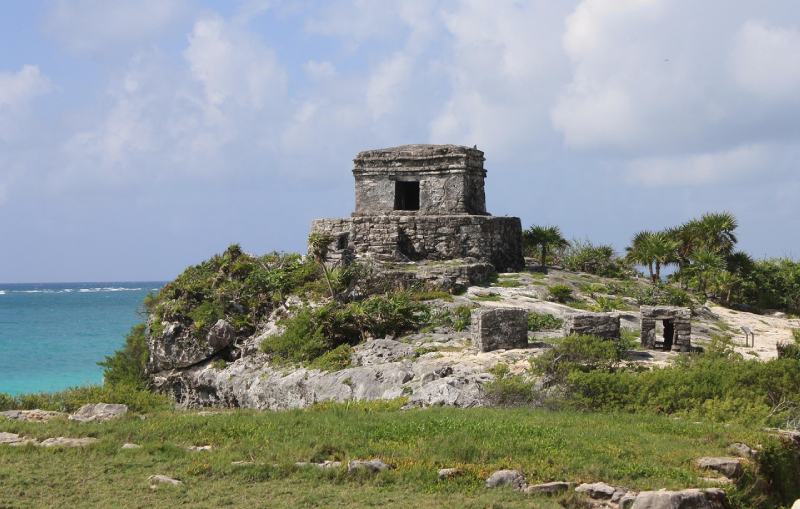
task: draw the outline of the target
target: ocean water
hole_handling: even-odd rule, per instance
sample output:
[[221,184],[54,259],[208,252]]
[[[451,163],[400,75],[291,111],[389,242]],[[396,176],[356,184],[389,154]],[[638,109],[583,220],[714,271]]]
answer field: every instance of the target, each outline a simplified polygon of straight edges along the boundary
[[102,369],[96,363],[122,346],[127,333],[133,325],[144,320],[140,313],[144,296],[162,286],[164,282],[105,282],[100,283],[16,284],[0,284],[0,392],[15,394],[59,390],[74,386],[102,383]]

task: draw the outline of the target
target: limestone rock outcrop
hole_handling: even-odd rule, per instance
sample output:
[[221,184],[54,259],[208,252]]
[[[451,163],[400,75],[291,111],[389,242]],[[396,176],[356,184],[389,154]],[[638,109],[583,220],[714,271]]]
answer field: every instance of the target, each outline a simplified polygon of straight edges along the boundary
[[176,322],[166,324],[161,334],[150,334],[148,338],[149,360],[147,369],[151,372],[156,372],[171,369],[187,368],[207,359],[231,345],[236,338],[236,332],[233,326],[223,319],[220,319],[210,327],[206,334],[199,338],[193,327],[188,327]]

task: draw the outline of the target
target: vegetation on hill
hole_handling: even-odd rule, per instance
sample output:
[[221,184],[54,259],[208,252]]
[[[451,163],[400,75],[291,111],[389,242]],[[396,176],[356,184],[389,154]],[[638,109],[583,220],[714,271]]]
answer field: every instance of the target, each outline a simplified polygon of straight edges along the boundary
[[[800,314],[800,263],[786,258],[755,260],[746,253],[736,250],[738,221],[731,213],[706,213],[699,218],[659,231],[642,231],[635,234],[623,257],[617,255],[611,246],[594,244],[590,241],[575,240],[566,244],[553,241],[547,244],[551,249],[546,253],[548,262],[561,265],[566,269],[608,277],[624,279],[633,274],[635,267],[643,267],[654,286],[662,288],[661,292],[674,292],[670,287],[690,291],[702,299],[708,298],[729,306],[739,306],[760,309],[775,309]],[[540,239],[533,233],[551,229],[561,234],[557,227],[532,226],[526,232],[526,239]],[[538,245],[532,240],[527,240],[527,245],[532,247]],[[669,276],[663,277],[666,268],[673,270]]]

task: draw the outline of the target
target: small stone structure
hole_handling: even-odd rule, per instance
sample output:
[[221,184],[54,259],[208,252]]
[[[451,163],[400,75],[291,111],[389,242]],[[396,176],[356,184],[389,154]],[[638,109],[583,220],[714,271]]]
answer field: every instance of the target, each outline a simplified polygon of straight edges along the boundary
[[488,309],[480,308],[472,313],[472,328],[475,346],[485,352],[504,349],[526,348],[528,344],[528,314],[526,310],[514,308],[492,308]]
[[683,352],[689,351],[691,347],[691,309],[682,307],[662,306],[641,306],[641,345],[646,348],[655,349],[659,348],[669,352],[674,347]]
[[569,314],[564,318],[563,331],[565,335],[588,335],[611,339],[620,339],[620,318],[618,314],[612,313],[578,312]]
[[519,218],[489,216],[485,207],[483,152],[474,148],[451,145],[405,145],[397,147],[360,152],[354,160],[355,196],[355,210],[350,218],[313,220],[311,232],[328,235],[333,238],[328,255],[331,260],[346,262],[354,258],[368,258],[381,262],[438,262],[458,260],[468,263],[485,263],[500,272],[523,269],[524,265],[522,250],[521,225]]

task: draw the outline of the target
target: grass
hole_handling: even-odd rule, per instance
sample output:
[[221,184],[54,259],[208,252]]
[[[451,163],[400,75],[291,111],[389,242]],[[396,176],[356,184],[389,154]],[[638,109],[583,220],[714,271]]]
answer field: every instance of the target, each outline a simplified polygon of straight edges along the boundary
[[493,293],[489,293],[487,294],[477,294],[474,296],[474,300],[481,301],[492,301],[496,302],[502,300],[502,297],[498,294]]
[[[189,412],[158,411],[141,420],[135,415],[107,423],[76,424],[62,419],[43,424],[0,421],[0,429],[42,439],[53,436],[96,436],[101,442],[85,449],[59,450],[0,446],[0,507],[60,506],[107,507],[177,507],[262,506],[267,499],[270,507],[384,506],[389,507],[558,507],[557,499],[532,498],[507,490],[486,490],[482,481],[497,468],[521,469],[532,483],[556,480],[607,482],[636,489],[679,488],[702,485],[691,463],[697,456],[722,454],[729,443],[736,441],[752,443],[764,440],[764,435],[740,427],[648,415],[555,412],[527,409],[464,409],[442,408],[400,411],[398,402],[365,404],[325,405],[313,409],[279,412],[234,411],[204,416]],[[344,470],[326,472],[294,468],[294,462],[321,458],[321,452],[346,459],[379,457],[397,468],[374,477],[347,474]],[[149,490],[146,479],[154,473],[182,479],[183,487]],[[463,467],[465,476],[442,483],[435,478],[438,467]],[[188,452],[186,446],[211,444],[214,448],[208,452]],[[142,450],[120,450],[123,442],[140,443]],[[234,466],[231,461],[254,461],[254,465]]]

